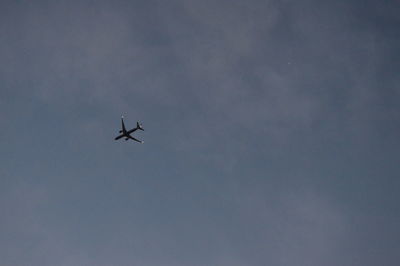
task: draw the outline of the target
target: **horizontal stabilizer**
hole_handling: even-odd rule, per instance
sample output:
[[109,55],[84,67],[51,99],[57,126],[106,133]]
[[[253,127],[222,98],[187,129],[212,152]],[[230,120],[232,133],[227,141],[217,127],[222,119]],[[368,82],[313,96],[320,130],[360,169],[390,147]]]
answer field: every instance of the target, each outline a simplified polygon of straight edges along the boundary
[[142,126],[138,121],[137,123],[137,129],[144,131],[143,127]]

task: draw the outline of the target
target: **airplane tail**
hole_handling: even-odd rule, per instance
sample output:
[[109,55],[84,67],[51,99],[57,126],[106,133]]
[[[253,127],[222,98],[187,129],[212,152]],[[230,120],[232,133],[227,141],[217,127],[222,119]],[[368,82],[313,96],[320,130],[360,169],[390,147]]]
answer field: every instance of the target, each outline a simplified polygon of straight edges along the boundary
[[137,129],[144,131],[143,127],[142,126],[138,121],[137,123]]

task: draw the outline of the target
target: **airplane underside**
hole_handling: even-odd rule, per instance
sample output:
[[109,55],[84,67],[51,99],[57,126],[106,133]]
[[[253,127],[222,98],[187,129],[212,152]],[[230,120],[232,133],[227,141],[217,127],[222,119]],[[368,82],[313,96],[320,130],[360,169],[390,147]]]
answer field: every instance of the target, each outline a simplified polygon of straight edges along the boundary
[[118,140],[122,138],[125,138],[126,141],[130,139],[131,139],[140,143],[143,143],[143,141],[137,139],[131,136],[131,133],[135,132],[137,130],[144,130],[142,126],[138,121],[136,125],[136,126],[137,127],[130,130],[126,130],[124,122],[122,116],[121,120],[122,124],[122,130],[119,130],[120,135],[115,138],[115,140]]

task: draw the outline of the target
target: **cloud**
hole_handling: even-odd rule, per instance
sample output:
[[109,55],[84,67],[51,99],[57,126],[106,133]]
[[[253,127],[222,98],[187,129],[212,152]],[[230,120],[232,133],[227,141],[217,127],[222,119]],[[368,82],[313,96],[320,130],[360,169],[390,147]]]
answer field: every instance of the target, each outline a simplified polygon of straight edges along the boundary
[[[230,242],[235,254],[242,254],[241,258],[244,263],[250,265],[260,265],[264,263],[279,265],[337,265],[335,259],[339,247],[352,236],[346,235],[348,223],[346,214],[336,207],[336,203],[316,192],[310,186],[303,190],[291,188],[274,190],[273,188],[267,189],[251,187],[243,188],[236,198],[237,202],[237,220],[234,227],[240,237]],[[252,242],[251,247],[245,248],[247,242]]]
[[[369,2],[367,10],[354,1],[329,3],[281,1],[172,1],[63,2],[10,2],[0,7],[0,57],[4,63],[0,65],[0,111],[3,157],[2,175],[16,177],[2,180],[1,211],[6,214],[0,228],[7,239],[1,243],[5,260],[10,264],[56,265],[352,265],[356,257],[363,257],[364,265],[380,260],[383,254],[364,256],[363,247],[387,249],[388,259],[397,258],[391,250],[395,228],[391,214],[395,207],[379,203],[395,202],[395,193],[384,188],[395,187],[397,144],[397,78],[395,74],[398,42],[395,36],[396,12]],[[120,114],[126,114],[131,124],[136,120],[144,121],[146,145],[139,146],[116,146],[112,140],[118,127]],[[367,231],[381,232],[386,228],[382,237],[367,237]],[[382,213],[372,212],[368,202],[375,201]],[[381,214],[382,222],[372,219],[376,213]],[[382,244],[371,244],[375,238]]]
[[[30,82],[24,92],[43,102],[57,105],[65,109],[77,108],[88,104],[104,106],[114,112],[146,114],[152,112],[152,107],[163,108],[171,113],[183,113],[181,120],[184,127],[190,128],[188,135],[201,139],[202,146],[214,138],[219,141],[237,128],[258,132],[271,138],[282,139],[298,133],[298,129],[308,129],[325,120],[344,113],[341,119],[358,119],[376,94],[367,77],[376,72],[375,57],[370,57],[374,41],[369,30],[361,33],[344,22],[352,16],[350,5],[343,8],[344,12],[337,13],[320,6],[313,8],[311,3],[306,3],[307,8],[301,8],[296,4],[254,1],[247,3],[220,1],[174,1],[168,4],[152,2],[146,5],[113,5],[103,1],[94,6],[84,3],[77,4],[51,3],[44,5],[13,5],[11,10],[15,15],[6,19],[6,25],[14,25],[13,32],[3,26],[2,53],[8,63],[3,72],[10,85],[23,77],[21,82]],[[221,136],[210,135],[202,130],[203,125],[213,126],[215,132],[222,132]],[[340,96],[339,102],[331,102]],[[350,47],[357,47],[357,53]],[[182,141],[191,142],[191,138]],[[351,64],[358,61],[360,65]]]

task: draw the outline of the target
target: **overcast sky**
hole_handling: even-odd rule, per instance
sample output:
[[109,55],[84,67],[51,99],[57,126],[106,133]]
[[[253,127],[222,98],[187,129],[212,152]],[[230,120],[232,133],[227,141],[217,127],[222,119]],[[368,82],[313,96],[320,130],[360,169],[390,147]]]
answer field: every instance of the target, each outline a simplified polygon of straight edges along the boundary
[[[398,1],[236,0],[36,1],[1,0],[0,8],[0,264],[6,266],[204,266],[312,266],[397,265],[400,260],[400,139],[400,91],[399,82],[400,56],[400,5]],[[146,141],[143,145],[130,141],[113,141],[120,128],[120,114],[124,114],[127,128],[141,120],[146,131],[134,133],[136,138]]]

